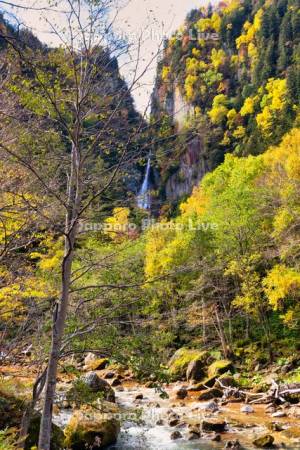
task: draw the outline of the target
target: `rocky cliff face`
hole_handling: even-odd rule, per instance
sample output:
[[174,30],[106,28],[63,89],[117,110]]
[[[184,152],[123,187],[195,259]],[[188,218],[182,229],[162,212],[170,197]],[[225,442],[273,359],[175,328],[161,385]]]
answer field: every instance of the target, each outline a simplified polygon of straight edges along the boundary
[[173,202],[191,193],[194,186],[198,184],[203,177],[210,169],[208,160],[203,150],[203,143],[201,137],[194,137],[187,143],[179,161],[179,166],[176,172],[169,176],[165,183],[165,195],[167,200]]
[[168,162],[168,166],[174,166],[171,170],[164,170],[164,167],[160,167],[156,174],[156,187],[159,191],[162,198],[168,202],[175,203],[192,192],[194,186],[198,184],[205,174],[212,168],[207,154],[205,143],[205,136],[196,130],[187,130],[186,124],[194,119],[195,111],[194,107],[186,102],[181,90],[179,86],[175,83],[166,89],[164,85],[160,86],[155,86],[152,99],[152,114],[159,122],[164,115],[168,117],[170,127],[176,137],[173,141],[168,143],[164,152],[169,155]]
[[152,114],[158,137],[155,151],[157,168],[160,178],[158,186],[161,200],[173,202],[190,193],[193,187],[205,174],[223,161],[225,153],[232,153],[238,156],[263,153],[270,145],[277,145],[281,138],[299,119],[300,87],[299,43],[300,35],[299,0],[279,0],[255,2],[251,0],[225,0],[211,8],[201,8],[189,14],[184,24],[166,43],[163,56],[158,65],[156,85],[154,90]]

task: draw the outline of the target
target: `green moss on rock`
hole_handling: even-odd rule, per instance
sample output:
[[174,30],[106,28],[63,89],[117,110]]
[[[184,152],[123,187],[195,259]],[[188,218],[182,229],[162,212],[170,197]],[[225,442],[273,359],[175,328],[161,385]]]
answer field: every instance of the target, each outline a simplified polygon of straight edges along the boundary
[[189,349],[183,347],[175,352],[168,364],[169,373],[173,379],[181,379],[185,378],[187,368],[191,361],[201,361],[205,364],[209,356],[208,352],[195,349]]
[[98,412],[76,411],[70,420],[65,430],[65,446],[73,450],[81,450],[85,448],[92,448],[95,450],[104,448],[115,443],[117,439],[120,429],[120,424],[113,416],[113,414],[104,413],[102,414]]
[[231,371],[233,370],[233,366],[231,361],[229,360],[220,360],[213,362],[208,368],[208,378],[217,377],[227,372],[227,371]]
[[[24,450],[30,450],[38,444],[41,416],[40,414],[36,412],[31,420],[28,432],[28,435],[25,442]],[[50,450],[60,450],[64,448],[64,434],[62,430],[56,425],[52,423],[51,437]]]
[[254,440],[253,443],[256,447],[261,448],[269,448],[273,446],[274,441],[274,437],[271,435],[267,434],[267,435],[262,436]]

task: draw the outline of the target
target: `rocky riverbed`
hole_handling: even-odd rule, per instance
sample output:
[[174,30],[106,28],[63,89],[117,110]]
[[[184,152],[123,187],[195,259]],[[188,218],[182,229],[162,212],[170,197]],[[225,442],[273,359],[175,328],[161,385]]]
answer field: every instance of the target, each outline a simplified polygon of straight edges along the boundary
[[[57,443],[55,449],[72,448],[84,449],[88,440],[88,446],[99,438],[99,448],[108,448],[112,450],[126,450],[197,449],[201,450],[231,448],[237,449],[272,448],[300,449],[300,403],[276,402],[265,404],[250,404],[243,398],[225,398],[217,382],[222,378],[222,384],[231,384],[235,378],[228,371],[213,385],[203,388],[203,384],[188,380],[160,384],[152,380],[142,383],[137,381],[130,370],[113,365],[109,365],[108,361],[91,359],[91,364],[78,365],[79,374],[60,373],[54,410],[54,422],[61,434],[63,430],[67,439]],[[27,396],[30,396],[29,379],[34,379],[33,374],[24,377],[24,367],[15,367],[5,368],[2,372],[3,387],[6,382],[26,382],[28,386]],[[76,397],[76,387],[79,380],[102,400],[78,401]],[[17,397],[13,396],[4,397],[5,403]],[[207,375],[215,366],[215,362],[207,371]],[[12,417],[17,410],[15,407],[12,411]],[[74,443],[79,436],[82,441]],[[36,409],[41,410],[41,402]],[[212,378],[206,378],[210,384]]]
[[[189,392],[184,399],[177,399],[188,386],[181,383],[174,383],[164,386],[160,389],[147,387],[132,380],[123,382],[115,388],[118,410],[114,415],[121,424],[121,430],[116,444],[108,448],[117,450],[142,449],[148,450],[163,449],[188,449],[243,448],[247,449],[276,447],[293,449],[300,448],[300,407],[284,407],[276,410],[262,405],[249,406],[239,402],[231,402],[224,404],[219,400],[198,401],[196,392]],[[56,409],[55,423],[62,427],[66,426],[72,415],[72,409]],[[103,372],[95,371],[98,375],[103,376]],[[63,384],[59,387],[63,392]]]

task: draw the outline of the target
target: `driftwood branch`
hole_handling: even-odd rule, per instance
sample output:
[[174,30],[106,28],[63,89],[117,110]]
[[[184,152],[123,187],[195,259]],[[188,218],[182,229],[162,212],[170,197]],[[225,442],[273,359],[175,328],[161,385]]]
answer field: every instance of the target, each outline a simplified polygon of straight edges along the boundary
[[270,403],[281,402],[283,403],[289,400],[291,396],[300,395],[300,383],[286,384],[278,384],[273,380],[270,388],[268,392],[263,392],[253,393],[248,391],[242,390],[237,387],[225,386],[220,379],[215,380],[223,391],[223,399],[226,400],[230,398],[239,398],[250,404]]

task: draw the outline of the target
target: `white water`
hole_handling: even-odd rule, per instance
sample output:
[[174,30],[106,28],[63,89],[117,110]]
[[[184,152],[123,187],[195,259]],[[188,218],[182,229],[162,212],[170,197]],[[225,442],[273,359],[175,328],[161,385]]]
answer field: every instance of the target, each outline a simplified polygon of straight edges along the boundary
[[[217,417],[218,413],[212,414],[205,412],[206,403],[195,401],[191,403],[179,402],[173,403],[176,390],[180,387],[179,383],[166,389],[170,397],[169,399],[164,399],[160,398],[160,391],[140,386],[127,386],[122,389],[116,388],[116,402],[120,408],[120,413],[121,431],[117,443],[109,447],[110,450],[217,450],[223,449],[226,440],[231,438],[225,435],[221,442],[217,443],[209,440],[209,436],[203,437],[194,441],[187,440],[188,432],[188,427],[184,426],[170,427],[168,421],[168,414],[171,410],[180,417],[180,422],[195,423],[200,423],[204,417]],[[230,425],[228,431],[235,434],[235,438],[245,439],[249,434],[253,435],[260,435],[267,432],[263,425],[253,424],[240,429],[239,426]],[[61,409],[58,414],[54,416],[54,422],[63,428],[67,425],[72,415],[72,409],[67,410]],[[171,434],[175,430],[181,431],[182,437],[175,441],[171,439]],[[143,400],[135,400],[136,394],[143,394]],[[64,397],[64,392],[67,386],[64,386],[64,390],[61,394],[61,401]],[[157,424],[158,419],[163,421],[162,425]],[[247,449],[254,449],[253,446],[246,446]],[[226,407],[220,409],[226,412]],[[295,449],[300,447],[295,444]]]
[[146,168],[145,176],[143,181],[142,186],[138,195],[137,202],[138,207],[142,209],[150,209],[151,204],[150,191],[150,179],[151,159],[151,155],[149,155]]
[[[170,400],[162,400],[157,392],[153,389],[137,387],[135,388],[128,388],[121,392],[116,391],[117,401],[123,411],[128,410],[130,417],[123,422],[121,431],[117,443],[109,448],[112,450],[182,450],[210,450],[219,448],[223,448],[224,444],[222,445],[211,442],[204,442],[204,440],[188,441],[184,439],[188,431],[187,428],[173,428],[168,425],[167,412],[170,408],[170,404]],[[177,406],[170,409],[184,418],[191,415],[191,406]],[[171,439],[171,432],[177,429],[182,433],[183,438],[176,441]],[[198,402],[199,410],[193,412],[192,416],[202,418],[201,410],[205,407]],[[144,396],[143,400],[135,401],[135,395],[142,392]],[[163,419],[164,425],[156,425],[158,419]],[[197,406],[194,403],[193,407]],[[139,417],[139,410],[141,414]]]

